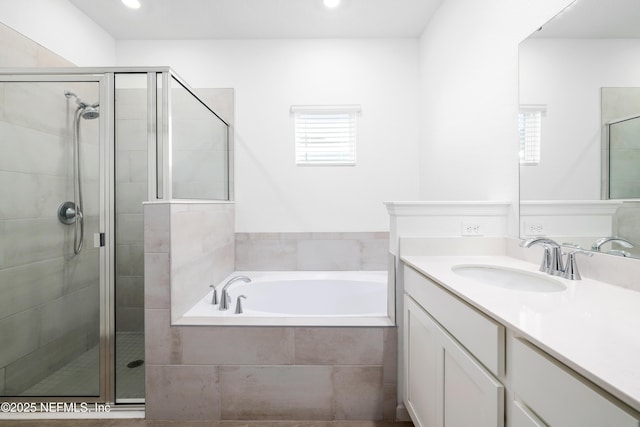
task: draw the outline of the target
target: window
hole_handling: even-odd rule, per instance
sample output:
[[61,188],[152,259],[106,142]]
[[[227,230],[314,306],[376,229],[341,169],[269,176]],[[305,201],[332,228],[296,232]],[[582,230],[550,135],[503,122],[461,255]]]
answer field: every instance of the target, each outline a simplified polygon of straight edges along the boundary
[[346,106],[292,106],[290,111],[294,114],[295,126],[295,153],[296,165],[319,165],[329,166],[342,165],[353,166],[356,162],[356,115],[360,110],[360,106],[348,105]]
[[542,105],[520,105],[519,122],[520,152],[520,164],[525,165],[537,165],[540,163],[541,141],[542,119],[546,113],[546,106]]

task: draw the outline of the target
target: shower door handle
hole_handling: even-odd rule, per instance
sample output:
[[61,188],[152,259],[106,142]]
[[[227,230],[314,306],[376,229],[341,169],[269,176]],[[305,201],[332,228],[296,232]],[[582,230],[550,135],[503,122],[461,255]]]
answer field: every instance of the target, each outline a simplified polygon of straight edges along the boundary
[[93,246],[94,248],[98,248],[106,246],[106,236],[104,232],[99,232],[101,233],[94,233],[93,238]]

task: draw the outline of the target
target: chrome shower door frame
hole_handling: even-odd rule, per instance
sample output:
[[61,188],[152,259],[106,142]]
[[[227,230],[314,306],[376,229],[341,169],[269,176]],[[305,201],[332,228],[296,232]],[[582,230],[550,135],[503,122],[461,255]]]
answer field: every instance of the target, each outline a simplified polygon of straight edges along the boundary
[[40,82],[44,83],[83,82],[98,84],[101,110],[99,129],[99,235],[93,236],[94,247],[99,247],[99,281],[100,293],[99,332],[99,367],[100,383],[98,396],[2,397],[2,400],[10,402],[33,402],[94,403],[114,403],[114,398],[114,317],[112,312],[114,304],[114,279],[112,273],[114,264],[113,233],[114,217],[108,206],[113,206],[115,196],[113,183],[114,173],[114,152],[108,148],[114,146],[114,134],[110,131],[114,125],[113,111],[114,111],[113,74],[71,69],[6,68],[0,71],[0,83]]

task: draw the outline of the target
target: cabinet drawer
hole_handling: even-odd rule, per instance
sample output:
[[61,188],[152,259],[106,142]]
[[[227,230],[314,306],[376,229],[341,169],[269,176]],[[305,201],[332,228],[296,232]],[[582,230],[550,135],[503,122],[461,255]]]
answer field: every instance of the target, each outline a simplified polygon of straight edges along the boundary
[[504,374],[505,358],[505,327],[489,318],[464,302],[410,267],[404,266],[404,286],[407,293],[433,317],[471,353],[492,373],[498,377]]
[[514,392],[545,424],[554,427],[639,427],[640,421],[627,409],[617,403],[603,391],[598,389],[530,344],[522,339],[512,338],[509,341],[509,374]]

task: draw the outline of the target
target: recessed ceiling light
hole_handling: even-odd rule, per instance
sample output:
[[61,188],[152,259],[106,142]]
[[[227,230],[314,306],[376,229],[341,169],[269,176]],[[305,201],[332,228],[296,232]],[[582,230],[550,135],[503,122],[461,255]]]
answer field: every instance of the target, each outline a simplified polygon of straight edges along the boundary
[[323,0],[325,6],[329,8],[334,8],[338,6],[340,2],[340,0]]
[[122,3],[126,6],[133,9],[139,9],[141,6],[140,2],[137,0],[122,0]]

